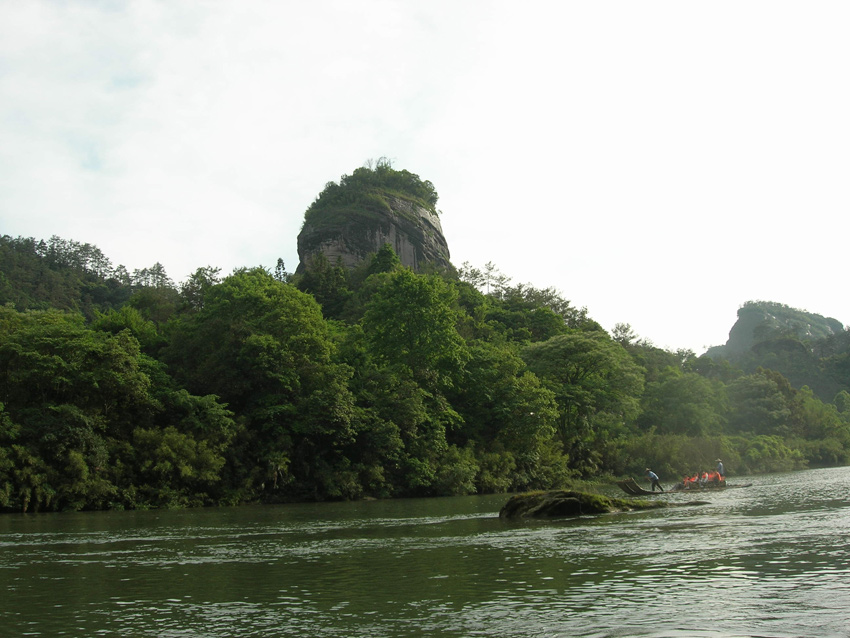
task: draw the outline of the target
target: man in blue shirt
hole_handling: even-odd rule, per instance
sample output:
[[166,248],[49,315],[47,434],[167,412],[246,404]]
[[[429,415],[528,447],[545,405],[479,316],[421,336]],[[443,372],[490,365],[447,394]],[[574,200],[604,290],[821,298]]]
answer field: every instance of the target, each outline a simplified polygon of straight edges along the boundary
[[725,469],[721,459],[717,458],[717,466],[716,470],[719,475],[720,475],[722,481],[723,480],[725,479]]
[[651,489],[654,493],[656,485],[660,491],[664,491],[663,487],[659,484],[659,478],[650,468],[646,468],[647,475],[651,482]]

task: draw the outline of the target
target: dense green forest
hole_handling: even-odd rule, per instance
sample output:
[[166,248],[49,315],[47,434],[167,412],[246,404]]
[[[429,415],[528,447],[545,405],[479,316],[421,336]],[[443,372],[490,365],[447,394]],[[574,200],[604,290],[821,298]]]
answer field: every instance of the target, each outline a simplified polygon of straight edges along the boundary
[[[290,275],[281,261],[273,272],[248,267],[223,276],[218,268],[204,267],[176,285],[159,265],[133,273],[113,265],[96,247],[54,237],[48,240],[0,237],[0,508],[17,511],[155,507],[464,494],[552,488],[576,480],[641,474],[650,465],[668,483],[723,458],[731,475],[846,464],[850,455],[850,338],[846,330],[825,336],[773,331],[732,359],[661,350],[620,324],[610,334],[554,290],[513,283],[493,265],[419,275],[403,267],[388,245],[352,271],[318,258],[301,276]],[[430,184],[418,196],[437,197]]]

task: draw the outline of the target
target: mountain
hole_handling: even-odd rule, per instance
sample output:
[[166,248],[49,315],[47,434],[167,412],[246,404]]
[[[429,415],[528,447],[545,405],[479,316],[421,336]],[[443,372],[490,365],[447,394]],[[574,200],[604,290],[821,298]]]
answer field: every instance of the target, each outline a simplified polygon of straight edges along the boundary
[[747,301],[737,312],[738,319],[731,329],[726,345],[711,347],[706,354],[713,358],[725,358],[734,359],[748,352],[752,347],[761,342],[790,337],[803,342],[812,342],[842,333],[844,329],[842,323],[833,318],[828,318],[821,315],[793,308],[779,303],[763,301]]
[[405,170],[394,170],[387,161],[379,161],[375,167],[360,167],[350,175],[343,175],[339,183],[330,182],[306,212],[304,223],[297,239],[299,263],[296,273],[303,273],[317,254],[323,254],[330,264],[340,263],[351,269],[386,244],[391,246],[403,264],[417,271],[445,268],[451,268],[449,249],[443,233],[438,212],[436,208],[437,194],[432,184]]
[[837,393],[847,388],[850,370],[850,334],[839,321],[773,302],[749,301],[738,310],[738,319],[730,331],[727,344],[708,349],[706,355],[714,359],[725,359],[747,374],[752,374],[760,368],[772,370],[781,374],[796,388],[807,386],[825,402],[833,401]]

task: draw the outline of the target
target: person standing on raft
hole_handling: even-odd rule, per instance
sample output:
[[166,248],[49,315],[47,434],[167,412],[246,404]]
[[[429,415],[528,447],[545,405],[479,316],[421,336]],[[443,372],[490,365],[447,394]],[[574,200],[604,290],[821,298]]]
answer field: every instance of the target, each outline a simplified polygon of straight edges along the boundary
[[650,468],[646,468],[647,473],[647,477],[651,480],[651,489],[654,493],[656,485],[660,491],[664,492],[664,488],[660,485],[659,478]]

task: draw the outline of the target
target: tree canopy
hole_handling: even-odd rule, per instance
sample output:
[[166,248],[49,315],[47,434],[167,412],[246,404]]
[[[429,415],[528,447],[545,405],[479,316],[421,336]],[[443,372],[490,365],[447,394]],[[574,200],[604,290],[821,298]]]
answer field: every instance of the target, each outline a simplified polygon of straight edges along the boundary
[[[0,251],[0,509],[24,511],[196,506],[200,505],[480,493],[558,487],[572,480],[641,474],[649,464],[667,481],[723,459],[732,474],[850,463],[850,337],[830,323],[831,334],[821,337],[795,330],[767,331],[734,358],[659,350],[622,323],[609,333],[554,289],[514,283],[494,265],[421,275],[403,267],[389,245],[352,270],[320,259],[307,273],[290,275],[280,261],[273,274],[262,268],[241,268],[224,277],[214,266],[200,267],[178,287],[159,264],[131,274],[115,266],[94,246],[53,238],[48,241],[2,237]],[[433,185],[381,161],[342,178],[367,197],[375,189],[435,206]],[[331,184],[316,203],[334,198]]]

